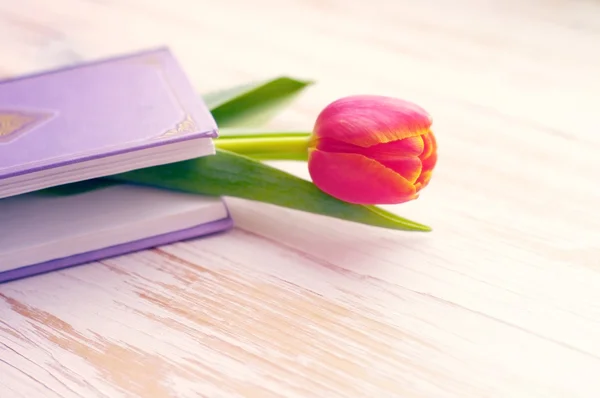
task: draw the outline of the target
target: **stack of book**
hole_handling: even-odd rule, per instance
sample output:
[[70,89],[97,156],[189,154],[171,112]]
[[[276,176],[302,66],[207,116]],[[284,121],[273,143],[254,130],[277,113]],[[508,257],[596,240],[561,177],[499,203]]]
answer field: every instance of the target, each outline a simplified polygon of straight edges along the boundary
[[[138,169],[215,154],[213,139],[218,135],[217,126],[208,108],[196,92],[179,64],[167,48],[143,52],[6,80],[0,82],[0,282],[8,281],[226,230],[233,224],[223,199],[120,183],[109,183],[86,190],[85,181]],[[56,191],[51,188],[67,185],[70,190]]]

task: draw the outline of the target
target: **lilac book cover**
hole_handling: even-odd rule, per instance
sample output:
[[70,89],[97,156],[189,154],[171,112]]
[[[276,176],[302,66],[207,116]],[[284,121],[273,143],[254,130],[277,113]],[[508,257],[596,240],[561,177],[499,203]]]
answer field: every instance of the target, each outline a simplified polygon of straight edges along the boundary
[[[29,173],[56,168],[88,160],[104,158],[148,148],[204,137],[213,138],[217,136],[217,126],[207,106],[194,90],[183,70],[169,50],[164,47],[147,51],[82,64],[41,73],[4,80],[0,80],[0,183],[23,177],[30,180]],[[229,214],[224,218],[181,230],[100,249],[63,258],[52,258],[42,263],[0,272],[0,283],[62,269],[182,240],[195,238],[223,231],[232,227],[233,222]]]
[[209,110],[194,90],[181,67],[168,49],[160,48],[139,53],[91,62],[71,67],[0,81],[0,180],[40,170],[74,163],[203,136],[216,137],[217,126]]

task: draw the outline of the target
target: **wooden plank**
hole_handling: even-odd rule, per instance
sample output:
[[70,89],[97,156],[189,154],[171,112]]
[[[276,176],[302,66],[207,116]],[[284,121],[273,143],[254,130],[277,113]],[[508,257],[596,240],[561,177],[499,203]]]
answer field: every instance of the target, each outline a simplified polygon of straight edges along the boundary
[[[600,3],[589,1],[478,2],[473,0],[357,1],[142,1],[24,0],[0,3],[1,75],[7,76],[164,44],[173,47],[200,92],[284,73],[318,80],[318,84],[272,123],[273,127],[310,128],[321,108],[338,97],[355,93],[389,94],[416,101],[432,113],[441,156],[433,181],[419,200],[389,209],[435,227],[431,234],[396,233],[240,200],[228,200],[238,227],[229,233],[159,248],[0,286],[0,397],[449,397],[597,397],[600,393],[600,291],[599,134]],[[277,166],[306,177],[305,165],[285,161]]]

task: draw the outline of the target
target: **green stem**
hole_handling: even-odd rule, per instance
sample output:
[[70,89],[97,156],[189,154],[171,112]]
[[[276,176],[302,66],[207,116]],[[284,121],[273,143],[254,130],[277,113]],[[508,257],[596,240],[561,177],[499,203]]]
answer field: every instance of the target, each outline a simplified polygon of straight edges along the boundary
[[310,135],[302,134],[298,134],[291,136],[268,136],[262,135],[255,138],[248,138],[248,135],[243,138],[233,138],[229,136],[215,140],[215,146],[219,149],[228,151],[260,160],[293,160],[306,161],[308,157],[308,146],[310,139]]
[[309,137],[312,133],[308,131],[280,131],[276,130],[270,131],[263,129],[230,128],[219,129],[219,140],[245,138],[259,138],[292,137]]

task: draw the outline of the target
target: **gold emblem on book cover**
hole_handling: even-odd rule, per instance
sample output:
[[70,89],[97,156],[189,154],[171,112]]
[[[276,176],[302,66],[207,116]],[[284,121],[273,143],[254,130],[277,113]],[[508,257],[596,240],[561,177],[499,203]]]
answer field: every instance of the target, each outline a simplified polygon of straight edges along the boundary
[[198,127],[190,115],[186,115],[184,119],[178,123],[176,127],[169,130],[162,135],[164,136],[169,136],[195,132],[198,131]]
[[31,112],[7,111],[0,110],[0,142],[8,141],[25,132],[29,130],[33,127],[39,125],[39,123],[49,118],[50,114],[35,113]]

